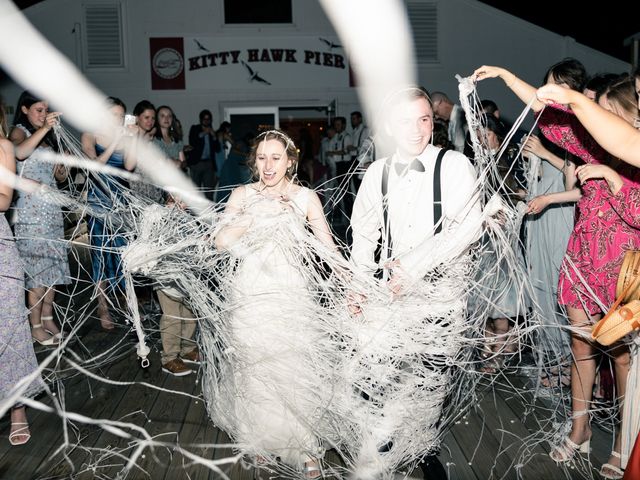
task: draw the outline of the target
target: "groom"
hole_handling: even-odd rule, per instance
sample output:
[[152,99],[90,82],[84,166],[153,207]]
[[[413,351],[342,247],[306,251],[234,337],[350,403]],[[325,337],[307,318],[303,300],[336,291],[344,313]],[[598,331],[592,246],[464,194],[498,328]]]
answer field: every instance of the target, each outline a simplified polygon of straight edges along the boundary
[[[428,93],[422,88],[410,87],[395,94],[387,103],[385,131],[395,142],[395,153],[389,158],[376,160],[367,170],[355,200],[351,222],[353,237],[351,259],[357,271],[372,277],[382,269],[382,279],[392,298],[388,311],[410,305],[401,315],[406,319],[396,329],[415,328],[419,331],[435,331],[449,320],[450,311],[455,310],[464,319],[465,302],[457,302],[449,308],[445,301],[444,318],[433,321],[434,313],[421,300],[430,298],[424,292],[437,285],[448,271],[440,266],[467,255],[471,244],[479,237],[481,212],[476,189],[476,174],[468,159],[459,152],[441,150],[431,144],[434,113]],[[397,358],[383,358],[382,362],[398,365],[399,377],[407,371],[419,371],[417,384],[425,398],[436,402],[428,407],[432,421],[417,425],[419,429],[432,430],[434,435],[425,434],[424,450],[427,454],[421,466],[428,479],[446,479],[446,474],[436,455],[438,450],[440,418],[447,391],[448,370],[442,364],[443,357],[433,349],[430,339],[417,347],[422,353],[412,357],[399,345]],[[378,452],[389,455],[416,425],[405,425],[413,422],[405,420],[377,430]],[[387,404],[380,423],[387,423],[396,410],[388,408],[395,389],[394,379],[386,379],[388,387],[378,401]],[[367,299],[360,304],[351,303],[351,312],[367,318]],[[380,261],[376,261],[376,250],[380,251]],[[418,413],[421,405],[413,405]]]

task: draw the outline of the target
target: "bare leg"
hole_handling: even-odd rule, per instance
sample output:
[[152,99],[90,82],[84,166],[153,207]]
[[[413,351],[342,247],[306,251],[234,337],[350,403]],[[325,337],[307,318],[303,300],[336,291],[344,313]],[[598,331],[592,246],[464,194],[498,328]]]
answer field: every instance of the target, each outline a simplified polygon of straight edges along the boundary
[[20,445],[25,443],[30,439],[30,434],[27,417],[26,416],[26,410],[25,406],[14,408],[11,409],[11,420],[10,439],[14,445]]
[[495,334],[494,321],[492,318],[488,318],[485,325],[485,343],[483,349],[485,353],[489,354],[493,351],[493,347],[495,338]]
[[102,328],[105,330],[114,330],[114,323],[110,315],[108,308],[108,304],[105,293],[103,287],[102,282],[99,282],[97,285],[98,314]]
[[495,355],[496,350],[496,331],[495,320],[491,318],[488,318],[485,327],[485,343],[484,343],[481,355],[484,360],[483,365],[480,370],[482,373],[496,373],[497,367]]
[[51,339],[52,335],[48,333],[42,326],[41,318],[45,295],[47,289],[44,287],[38,287],[29,289],[27,297],[29,308],[29,319],[32,329],[32,337],[41,343]]
[[[625,346],[618,346],[610,352],[614,362],[616,379],[616,396],[618,401],[620,412],[619,411],[620,418],[623,418],[624,398],[625,399],[627,379],[629,371],[630,357],[628,348]],[[619,469],[621,464],[621,460],[619,456],[611,455],[607,463],[603,465],[601,472],[613,477],[621,473],[611,468],[611,466]],[[621,449],[621,435],[622,425],[616,431],[615,443],[613,451],[619,454]]]
[[[568,438],[573,442],[578,445],[591,438],[591,430],[589,422],[589,415],[584,413],[589,411],[592,398],[592,391],[596,373],[595,348],[586,338],[590,331],[590,327],[594,320],[598,320],[600,315],[590,317],[584,310],[568,307],[567,310],[571,326],[582,328],[580,333],[572,333],[571,347],[573,359],[571,370],[571,384],[573,419],[572,428]],[[581,335],[582,331],[586,336]]]
[[48,332],[53,335],[59,334],[61,332],[53,319],[53,305],[55,294],[55,289],[52,287],[47,289],[43,297],[42,303],[41,314],[41,320],[44,329]]
[[309,460],[304,463],[304,468],[303,472],[305,478],[320,478],[322,474],[321,468],[319,462],[315,460]]
[[509,337],[509,333],[511,329],[508,318],[497,318],[493,320],[494,326],[494,333],[496,337],[494,351],[500,353],[506,354],[515,352],[515,346]]

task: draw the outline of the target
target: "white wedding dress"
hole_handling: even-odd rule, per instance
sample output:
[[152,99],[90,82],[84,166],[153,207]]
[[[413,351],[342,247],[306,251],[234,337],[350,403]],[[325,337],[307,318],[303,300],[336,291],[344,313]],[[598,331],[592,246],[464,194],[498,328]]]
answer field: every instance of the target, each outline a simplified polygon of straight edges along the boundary
[[304,229],[310,190],[301,187],[290,199],[291,210],[282,206],[282,202],[263,197],[250,186],[246,186],[246,207],[244,213],[254,217],[251,226],[231,252],[238,260],[234,275],[230,283],[225,314],[228,346],[226,365],[222,365],[216,397],[207,399],[214,422],[219,423],[246,454],[271,460],[279,457],[282,462],[299,469],[308,459],[320,457],[322,452],[315,433],[321,403],[318,392],[322,386],[321,377],[313,366],[313,354],[323,345],[323,334],[315,323],[314,313],[320,308],[310,291],[307,269],[312,268],[300,252],[295,237],[301,235],[311,235]]

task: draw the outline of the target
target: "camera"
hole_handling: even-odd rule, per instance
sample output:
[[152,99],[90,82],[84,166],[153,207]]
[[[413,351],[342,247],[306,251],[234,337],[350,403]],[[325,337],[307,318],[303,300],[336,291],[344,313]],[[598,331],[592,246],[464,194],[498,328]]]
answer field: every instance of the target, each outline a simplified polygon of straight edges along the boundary
[[125,127],[136,124],[136,115],[126,114],[124,118],[124,125]]

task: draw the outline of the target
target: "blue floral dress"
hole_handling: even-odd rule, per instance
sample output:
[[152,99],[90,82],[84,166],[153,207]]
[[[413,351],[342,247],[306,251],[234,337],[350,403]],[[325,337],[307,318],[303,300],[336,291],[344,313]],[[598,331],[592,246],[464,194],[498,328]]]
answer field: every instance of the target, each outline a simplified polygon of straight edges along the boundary
[[[19,192],[14,205],[15,224],[14,229],[17,247],[24,262],[25,280],[26,288],[30,289],[38,287],[58,285],[71,283],[67,246],[64,236],[64,220],[60,206],[40,192],[29,193]],[[17,162],[17,172],[23,178],[34,180],[53,189],[57,189],[53,164],[44,162],[39,158],[48,148],[39,145],[30,156],[23,161]],[[31,133],[21,125],[16,125],[29,137]]]

